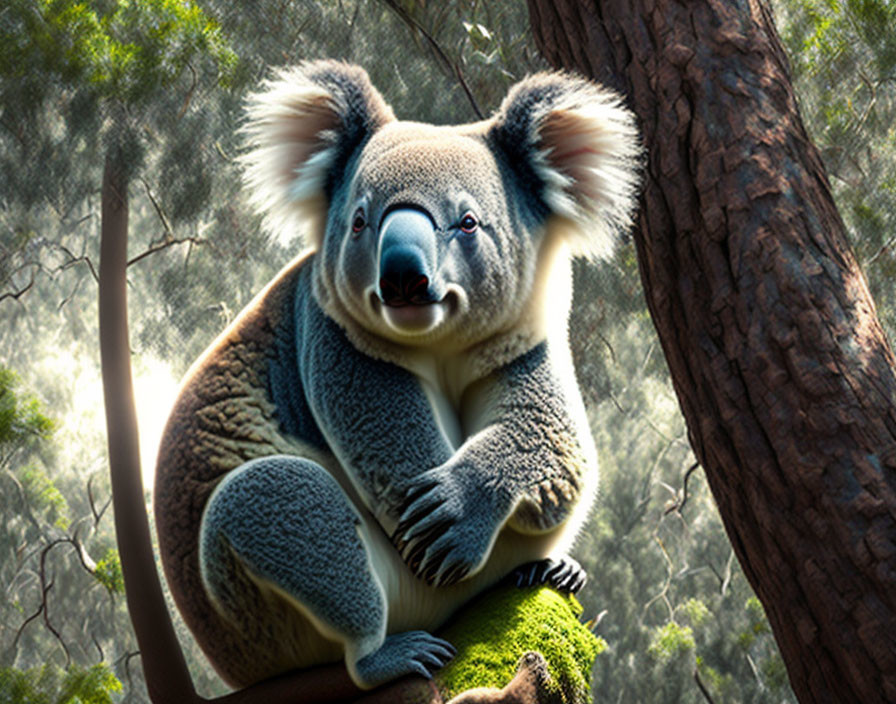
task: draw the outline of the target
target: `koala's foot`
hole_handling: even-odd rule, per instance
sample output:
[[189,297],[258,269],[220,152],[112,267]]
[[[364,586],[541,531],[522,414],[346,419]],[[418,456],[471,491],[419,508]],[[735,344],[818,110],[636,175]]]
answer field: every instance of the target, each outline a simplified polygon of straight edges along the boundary
[[579,563],[569,556],[565,556],[555,560],[550,558],[524,564],[512,571],[507,579],[519,587],[528,587],[544,585],[549,585],[561,591],[574,594],[581,590],[587,580],[587,575]]
[[372,687],[408,675],[417,674],[430,680],[433,673],[445,665],[456,653],[455,648],[448,642],[435,637],[424,631],[409,631],[387,636],[381,646],[376,650],[357,661],[353,668],[353,679],[366,687]]

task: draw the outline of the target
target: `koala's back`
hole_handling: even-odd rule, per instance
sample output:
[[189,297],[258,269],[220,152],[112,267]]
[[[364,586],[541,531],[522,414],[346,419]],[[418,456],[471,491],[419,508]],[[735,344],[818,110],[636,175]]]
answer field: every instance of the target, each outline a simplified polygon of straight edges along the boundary
[[[173,596],[186,622],[211,661],[227,680],[242,679],[234,669],[234,663],[245,662],[252,635],[235,630],[217,614],[209,601],[200,578],[199,535],[204,508],[213,490],[226,474],[251,459],[278,454],[319,454],[313,443],[303,441],[300,434],[283,432],[277,416],[277,405],[271,397],[271,374],[289,365],[276,356],[289,354],[291,346],[280,340],[290,328],[296,280],[308,257],[301,257],[285,268],[222,334],[190,371],[166,427],[157,464],[153,503],[163,567]],[[252,591],[255,587],[247,581],[242,588]],[[249,594],[247,603],[263,597]]]

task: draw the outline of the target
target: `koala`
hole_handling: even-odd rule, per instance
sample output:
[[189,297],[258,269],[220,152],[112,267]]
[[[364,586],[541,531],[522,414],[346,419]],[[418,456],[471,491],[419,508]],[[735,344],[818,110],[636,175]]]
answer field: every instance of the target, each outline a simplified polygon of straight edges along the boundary
[[589,511],[597,486],[597,461],[567,342],[573,256],[599,259],[611,250],[615,234],[629,225],[635,199],[639,147],[633,117],[614,93],[563,72],[534,74],[515,85],[490,120],[446,127],[398,120],[360,67],[322,60],[279,71],[248,99],[244,164],[248,194],[271,229],[291,236],[306,227],[308,245],[240,314],[189,370],[162,438],[154,490],[155,518],[164,570],[175,601],[202,649],[225,680],[239,688],[287,671],[342,660],[356,685],[367,689],[412,673],[428,677],[455,654],[450,644],[432,635],[462,604],[515,571],[519,583],[546,583],[573,592],[581,583],[580,570],[564,556]]

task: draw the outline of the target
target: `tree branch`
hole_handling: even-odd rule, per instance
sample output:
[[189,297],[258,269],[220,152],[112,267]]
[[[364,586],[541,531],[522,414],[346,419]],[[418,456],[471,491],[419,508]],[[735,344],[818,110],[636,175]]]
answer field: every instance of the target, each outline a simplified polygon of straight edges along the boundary
[[87,487],[88,499],[89,504],[94,521],[94,526],[97,526],[105,512],[108,508],[112,501],[112,496],[111,494],[101,508],[97,510],[92,488],[92,482],[95,475],[91,475],[88,479]]
[[710,694],[708,690],[705,686],[700,677],[698,668],[695,668],[693,672],[693,676],[696,683],[701,693],[705,699],[709,704],[715,704],[713,699]]
[[401,20],[411,28],[421,33],[433,50],[447,72],[454,75],[464,92],[477,118],[481,120],[485,117],[464,77],[459,62],[451,60],[432,35],[409,13],[395,0],[380,0],[397,14]]
[[664,515],[667,515],[673,512],[681,513],[682,510],[686,504],[689,497],[688,490],[688,481],[695,470],[699,468],[699,463],[695,462],[686,472],[684,476],[683,482],[682,497],[680,501],[675,503],[665,510]]
[[31,264],[32,268],[30,272],[30,281],[23,287],[13,291],[0,294],[0,301],[9,298],[17,300],[32,288],[35,282],[35,272],[38,267],[37,265]]
[[126,266],[130,267],[145,258],[160,251],[176,245],[187,243],[191,245],[201,245],[208,244],[208,241],[199,237],[190,236],[181,238],[168,238],[158,243],[150,245],[148,249],[127,261]]

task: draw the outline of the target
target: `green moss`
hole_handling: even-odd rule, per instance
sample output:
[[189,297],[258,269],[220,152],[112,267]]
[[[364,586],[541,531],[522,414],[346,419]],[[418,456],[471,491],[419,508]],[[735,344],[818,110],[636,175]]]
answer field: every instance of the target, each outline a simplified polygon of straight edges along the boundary
[[590,677],[595,658],[607,646],[603,640],[595,636],[579,620],[582,608],[574,598],[565,596],[550,588],[519,589],[515,587],[501,587],[488,593],[465,609],[456,621],[440,634],[458,648],[458,654],[437,676],[440,687],[448,697],[475,687],[503,688],[514,676],[518,661],[527,651],[541,652],[548,664],[552,682],[562,701],[571,704],[590,701]]

